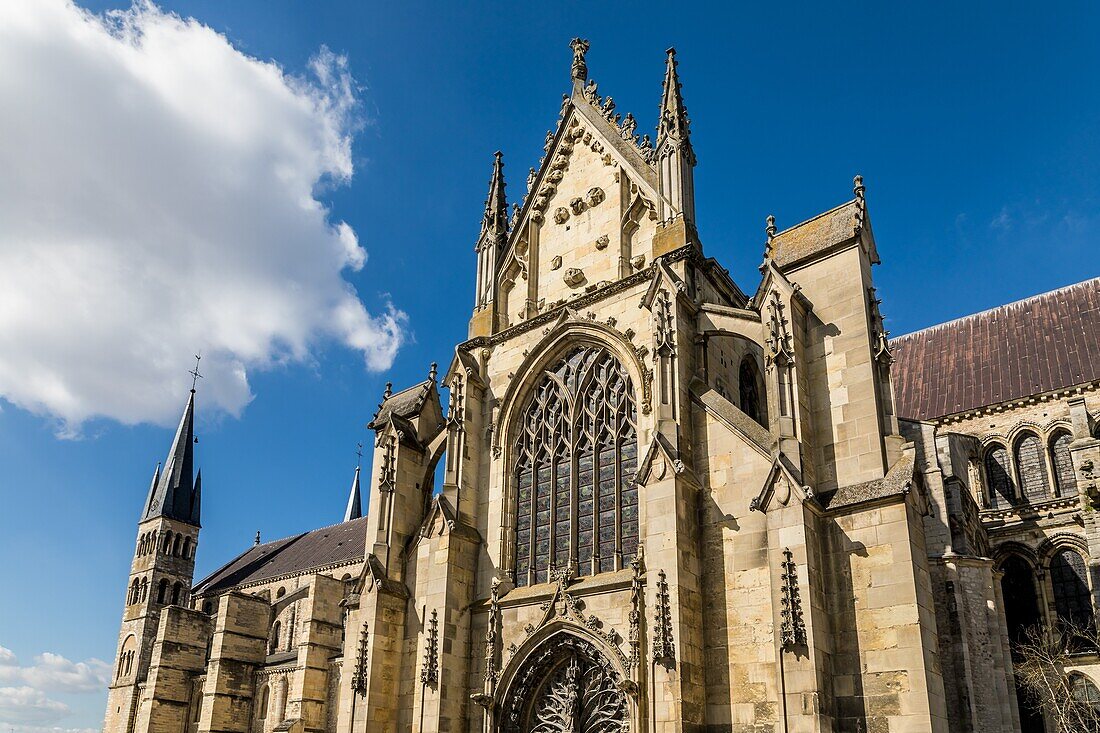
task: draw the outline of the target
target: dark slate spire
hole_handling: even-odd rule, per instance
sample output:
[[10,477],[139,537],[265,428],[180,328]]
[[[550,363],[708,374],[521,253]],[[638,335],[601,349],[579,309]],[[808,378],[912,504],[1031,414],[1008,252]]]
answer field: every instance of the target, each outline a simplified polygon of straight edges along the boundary
[[502,151],[496,151],[495,157],[482,224],[482,235],[488,235],[490,239],[498,242],[506,237],[508,224],[502,156]]
[[356,466],[348,502],[344,518],[345,522],[361,518],[362,516],[360,484],[360,467]]
[[687,115],[687,110],[682,98],[681,85],[678,75],[674,48],[668,48],[667,53],[666,69],[657,133],[657,146],[659,150],[666,141],[678,144],[690,150],[689,131],[690,122]]
[[201,475],[197,482],[194,476],[194,412],[195,390],[192,389],[162,471],[157,470],[141,522],[161,516],[199,526],[200,512]]

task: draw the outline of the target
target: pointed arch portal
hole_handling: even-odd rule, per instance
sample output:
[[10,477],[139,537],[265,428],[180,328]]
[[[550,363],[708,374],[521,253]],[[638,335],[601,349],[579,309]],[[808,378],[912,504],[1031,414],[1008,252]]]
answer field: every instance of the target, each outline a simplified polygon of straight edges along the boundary
[[623,733],[629,730],[629,714],[627,697],[621,688],[620,676],[610,661],[591,642],[572,634],[554,634],[529,656],[515,676],[502,708],[501,733]]

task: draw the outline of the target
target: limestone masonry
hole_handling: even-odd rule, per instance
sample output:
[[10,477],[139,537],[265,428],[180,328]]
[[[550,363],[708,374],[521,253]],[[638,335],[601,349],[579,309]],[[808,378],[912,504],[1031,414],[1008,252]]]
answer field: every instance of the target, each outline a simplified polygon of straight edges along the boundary
[[[363,505],[357,468],[343,523],[249,548],[205,580],[192,582],[200,521],[201,476],[194,477],[193,390],[167,460],[154,476],[138,527],[105,723],[106,733],[447,731],[460,732],[1002,733],[1044,731],[1043,719],[1017,699],[1011,649],[1030,624],[1095,623],[1100,535],[1094,508],[1100,477],[1100,281],[1095,279],[890,341],[871,276],[879,257],[861,177],[848,202],[783,231],[768,217],[760,282],[745,292],[704,251],[695,227],[694,155],[674,51],[668,50],[658,125],[652,139],[588,78],[586,41],[575,39],[570,90],[519,201],[508,208],[502,155],[496,154],[476,254],[475,303],[468,331],[445,372],[399,392],[388,389],[370,425],[376,436]],[[1095,695],[1100,659],[1081,653],[1074,684]]]

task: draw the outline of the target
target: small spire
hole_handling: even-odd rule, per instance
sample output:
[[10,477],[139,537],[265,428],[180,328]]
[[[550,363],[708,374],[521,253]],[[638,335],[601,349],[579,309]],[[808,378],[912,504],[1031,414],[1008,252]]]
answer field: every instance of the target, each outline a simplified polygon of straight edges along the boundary
[[588,79],[588,69],[585,56],[590,47],[589,41],[579,38],[575,38],[570,42],[570,46],[573,52],[573,58],[571,68],[571,77],[575,85],[583,84]]
[[657,148],[660,149],[665,140],[670,139],[688,144],[689,128],[690,122],[687,115],[687,110],[682,98],[681,83],[678,77],[676,55],[674,47],[667,49],[666,69],[657,133]]
[[858,174],[854,176],[853,183],[853,192],[857,201],[862,202],[865,200],[865,189],[863,175]]
[[383,400],[388,400],[392,395],[392,382],[388,382],[385,384],[385,388],[383,396]]
[[256,546],[260,545],[261,541],[261,534],[260,530],[257,530],[255,535],[254,542],[254,546]]
[[502,151],[496,151],[488,195],[486,201],[481,230],[483,235],[487,235],[496,240],[506,237],[508,229],[507,208],[503,170]]
[[429,381],[435,382],[437,380],[438,372],[438,367],[437,363],[433,361],[430,366],[428,377]]
[[362,516],[360,484],[360,476],[361,468],[357,465],[355,470],[348,501],[344,517],[345,522],[358,519]]

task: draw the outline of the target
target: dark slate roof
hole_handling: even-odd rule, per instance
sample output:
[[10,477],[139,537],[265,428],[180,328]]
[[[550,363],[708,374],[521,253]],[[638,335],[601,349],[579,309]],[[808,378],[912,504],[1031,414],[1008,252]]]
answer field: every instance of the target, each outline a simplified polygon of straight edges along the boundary
[[194,595],[208,595],[225,591],[243,585],[362,559],[365,554],[366,530],[366,517],[357,519],[252,547],[196,585],[193,590]]
[[926,420],[1100,380],[1100,278],[1096,278],[896,338],[892,343],[895,360],[892,373],[899,417]]
[[388,423],[391,418],[395,416],[399,418],[410,419],[417,416],[428,397],[431,393],[435,383],[430,379],[392,395],[381,403],[378,413],[367,427],[375,428],[380,427]]

